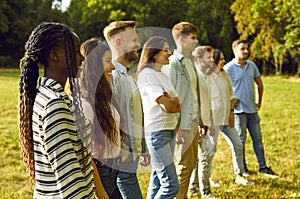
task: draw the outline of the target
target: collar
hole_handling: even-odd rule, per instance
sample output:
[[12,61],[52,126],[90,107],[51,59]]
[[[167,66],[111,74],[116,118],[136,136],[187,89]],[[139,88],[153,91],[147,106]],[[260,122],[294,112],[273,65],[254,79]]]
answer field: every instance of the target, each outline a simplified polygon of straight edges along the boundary
[[126,74],[129,68],[128,69],[120,63],[118,61],[114,60],[113,62],[112,60],[112,64],[116,67],[114,68],[121,73]]
[[179,53],[176,48],[173,53],[173,55],[181,61],[184,57],[183,54]]

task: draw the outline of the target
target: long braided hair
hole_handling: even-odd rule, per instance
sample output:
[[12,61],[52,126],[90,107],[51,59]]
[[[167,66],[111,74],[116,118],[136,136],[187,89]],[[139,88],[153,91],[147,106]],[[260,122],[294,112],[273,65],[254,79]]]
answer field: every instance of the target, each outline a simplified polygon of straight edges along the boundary
[[[47,67],[47,58],[51,50],[60,47],[64,48],[69,79],[69,83],[72,90],[77,87],[74,78],[76,75],[76,56],[74,48],[73,32],[66,26],[61,24],[45,22],[37,26],[31,33],[28,40],[25,45],[25,54],[20,63],[20,70],[19,95],[19,139],[21,150],[21,155],[25,164],[29,170],[31,180],[34,184],[35,180],[34,151],[34,146],[32,124],[33,107],[37,91],[37,82],[39,75],[38,69],[39,63],[46,67]],[[80,106],[75,104],[75,111],[79,110]]]
[[[98,38],[93,38],[84,42],[81,46],[81,53],[85,58],[80,73],[79,82],[82,93],[82,97],[88,100],[90,104],[94,106],[96,117],[94,122],[95,126],[94,131],[98,132],[94,134],[94,138],[97,139],[98,143],[102,143],[103,139],[103,136],[108,138],[109,141],[113,144],[117,144],[117,133],[118,133],[115,120],[112,111],[111,106],[112,104],[116,105],[113,97],[111,88],[108,81],[106,79],[104,73],[105,68],[104,67],[102,61],[103,56],[105,52],[110,50],[106,42]],[[121,138],[125,137],[124,136],[124,132],[120,131]],[[101,126],[97,126],[98,123]]]

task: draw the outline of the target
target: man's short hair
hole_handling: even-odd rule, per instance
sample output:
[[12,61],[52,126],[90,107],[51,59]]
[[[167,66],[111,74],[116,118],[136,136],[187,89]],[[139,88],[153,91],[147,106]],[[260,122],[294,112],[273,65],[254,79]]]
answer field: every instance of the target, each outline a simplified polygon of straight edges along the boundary
[[245,40],[243,39],[238,39],[234,41],[233,40],[232,47],[233,51],[240,43],[247,44],[249,43]]
[[180,37],[179,36],[183,35],[187,36],[191,33],[196,33],[197,35],[198,30],[196,26],[188,22],[182,22],[175,24],[172,29],[172,32],[174,40],[176,40]]
[[136,24],[136,22],[134,21],[116,21],[112,22],[104,28],[103,33],[106,39],[108,40],[113,36],[121,32],[125,31],[127,27],[135,28]]
[[196,60],[198,58],[203,58],[203,57],[206,52],[211,53],[209,52],[213,52],[214,48],[211,46],[200,46],[196,47],[192,53],[192,54]]

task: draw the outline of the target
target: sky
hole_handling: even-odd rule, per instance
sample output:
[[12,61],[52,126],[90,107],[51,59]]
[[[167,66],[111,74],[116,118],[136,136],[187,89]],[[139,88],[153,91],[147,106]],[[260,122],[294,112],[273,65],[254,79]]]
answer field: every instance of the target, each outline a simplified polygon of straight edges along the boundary
[[65,11],[69,5],[71,0],[62,0],[62,10]]

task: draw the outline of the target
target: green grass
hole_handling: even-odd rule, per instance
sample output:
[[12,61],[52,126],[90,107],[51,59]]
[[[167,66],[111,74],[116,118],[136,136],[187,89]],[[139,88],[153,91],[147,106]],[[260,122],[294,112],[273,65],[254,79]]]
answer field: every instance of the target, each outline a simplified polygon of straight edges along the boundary
[[[294,198],[300,198],[300,149],[298,140],[300,137],[300,80],[296,79],[279,77],[263,77],[265,89],[263,100],[263,105],[260,111],[261,123],[266,159],[268,165],[272,166],[272,169],[280,175],[280,179],[270,179],[256,174],[257,170],[257,161],[253,151],[250,138],[248,137],[246,145],[246,152],[249,169],[255,173],[249,178],[255,181],[254,187],[243,187],[235,184],[231,158],[231,151],[228,145],[222,136],[220,136],[217,152],[214,159],[213,174],[214,178],[222,183],[221,188],[212,188],[213,193],[220,198],[232,199],[241,198],[261,198],[265,199]],[[27,199],[32,198],[32,193],[30,189],[29,175],[20,157],[20,150],[18,142],[17,112],[18,88],[19,74],[18,70],[2,70],[0,72],[0,131],[1,135],[0,144],[0,199],[15,199],[20,198]],[[149,178],[149,172],[142,172],[138,174],[141,187],[144,195],[146,194]]]

